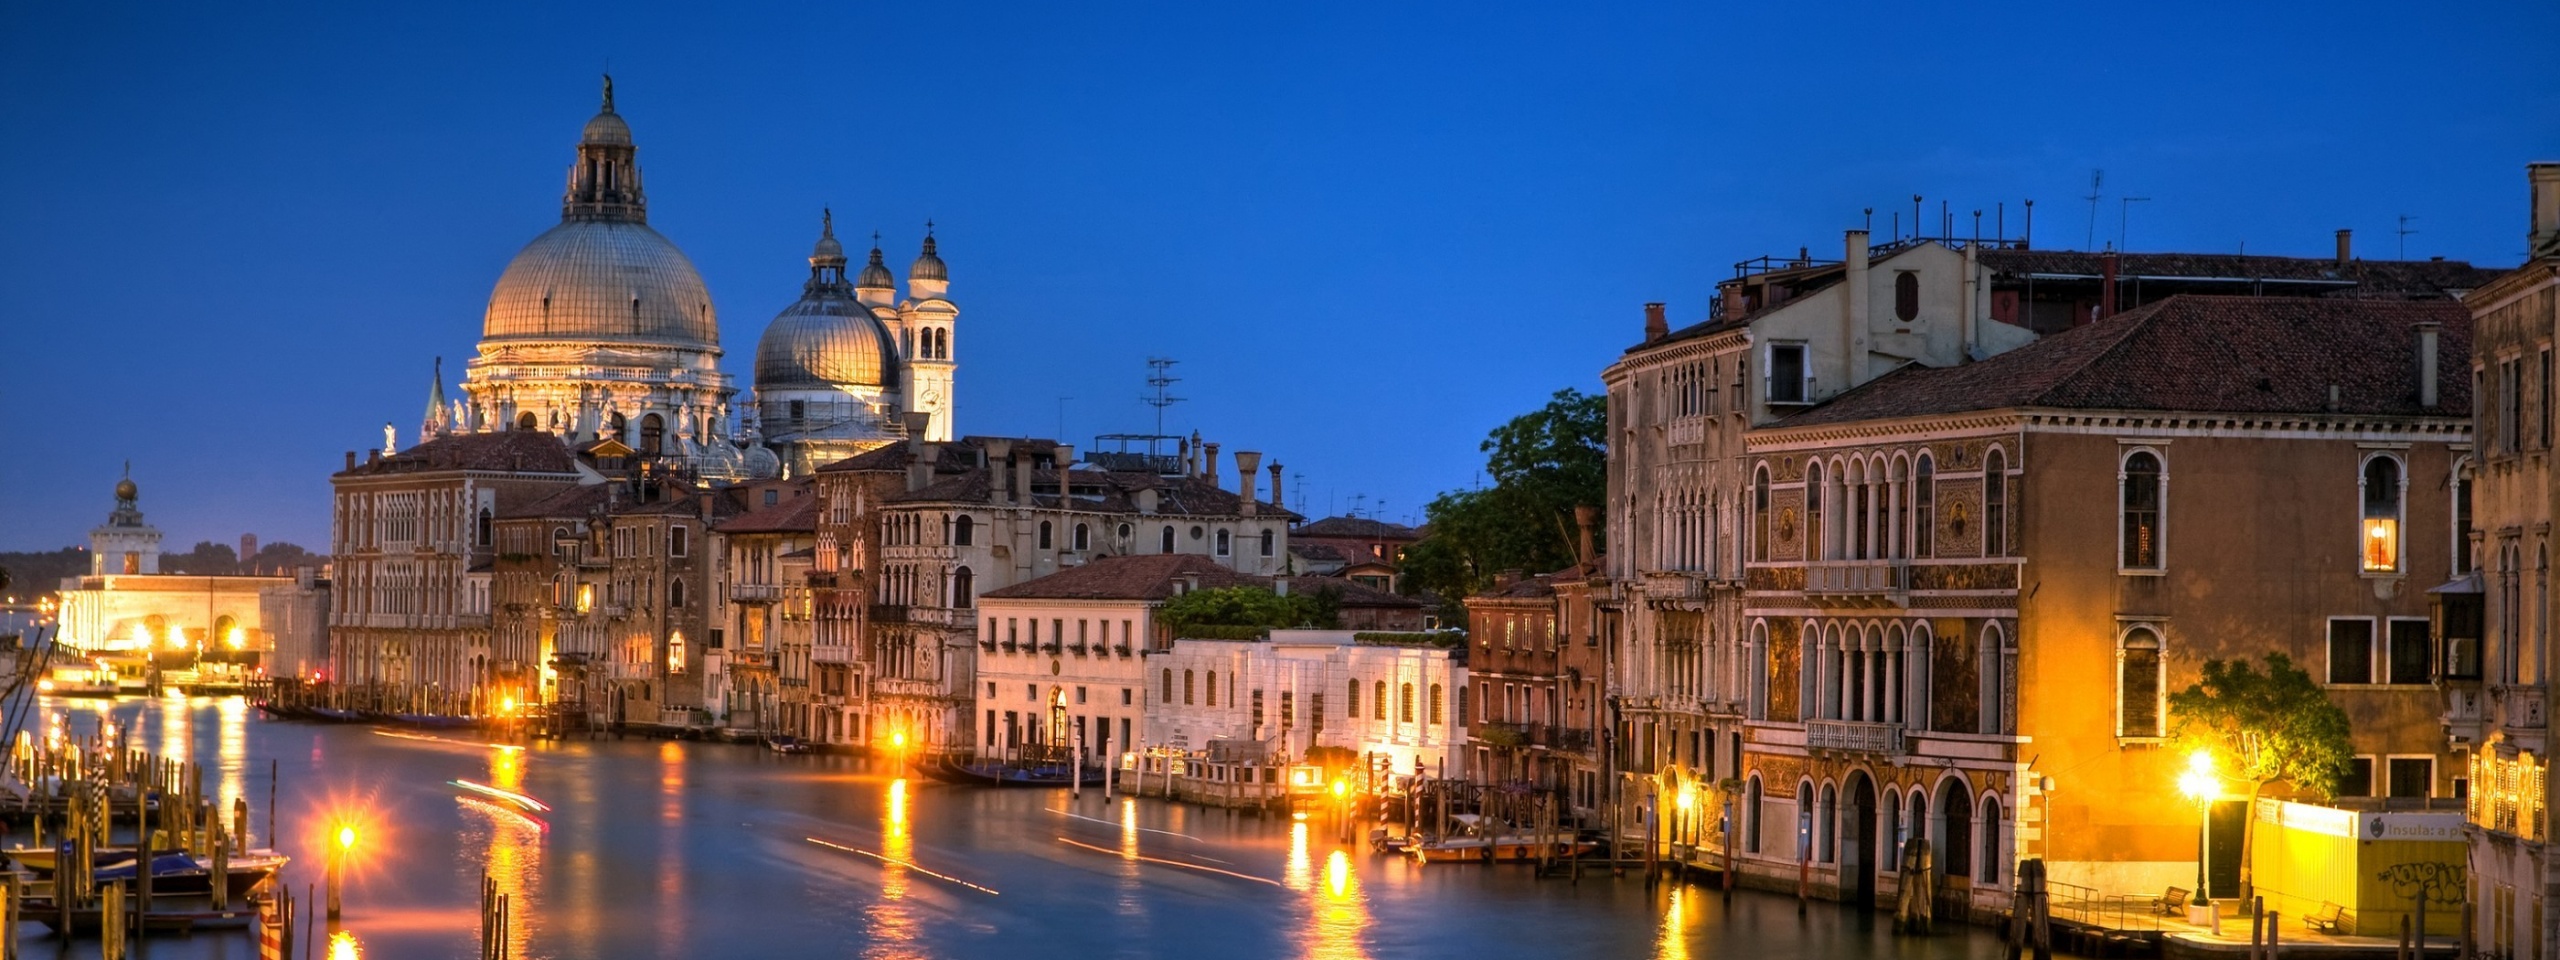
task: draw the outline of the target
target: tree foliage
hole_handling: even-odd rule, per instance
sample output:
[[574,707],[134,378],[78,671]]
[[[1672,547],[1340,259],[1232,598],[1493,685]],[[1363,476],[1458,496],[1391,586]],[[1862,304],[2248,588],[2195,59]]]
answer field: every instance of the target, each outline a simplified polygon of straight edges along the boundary
[[1193,590],[1168,600],[1158,617],[1177,631],[1200,626],[1223,626],[1277,628],[1325,628],[1335,625],[1334,606],[1321,597],[1307,594],[1280,595],[1260,587],[1242,586]]
[[1413,590],[1433,592],[1452,602],[1486,588],[1497,573],[1512,568],[1544,573],[1574,564],[1578,537],[1573,511],[1576,506],[1601,506],[1606,490],[1606,397],[1569,388],[1557,391],[1543,408],[1516,417],[1492,431],[1479,448],[1487,454],[1488,487],[1442,493],[1425,508],[1428,535],[1407,550],[1402,580]]
[[2247,660],[2207,660],[2200,681],[2169,697],[2177,741],[2184,746],[2211,750],[2223,775],[2261,785],[2284,781],[2303,793],[2325,798],[2333,796],[2351,767],[2350,719],[2307,674],[2284,653],[2267,653],[2263,673]]

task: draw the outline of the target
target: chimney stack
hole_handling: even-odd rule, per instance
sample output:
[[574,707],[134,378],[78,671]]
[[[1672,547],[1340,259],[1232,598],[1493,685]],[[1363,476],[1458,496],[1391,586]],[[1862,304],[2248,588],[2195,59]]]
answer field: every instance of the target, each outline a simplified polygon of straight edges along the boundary
[[2440,324],[2430,321],[2417,324],[2417,358],[2420,407],[2433,410],[2439,403]]
[[1235,456],[1239,479],[1239,491],[1241,499],[1240,511],[1243,516],[1255,516],[1258,512],[1258,503],[1256,495],[1261,454],[1256,451],[1238,451]]
[[1282,484],[1284,471],[1281,463],[1275,460],[1268,468],[1271,476],[1271,503],[1282,510],[1286,510]]
[[986,466],[990,467],[995,474],[989,478],[990,494],[996,503],[1010,503],[1014,494],[1009,485],[1010,478],[1005,469],[1012,454],[1012,441],[1005,439],[991,439],[985,441],[982,448]]
[[1142,515],[1152,515],[1156,513],[1159,507],[1159,491],[1152,487],[1138,489],[1135,499],[1138,512]]
[[1204,454],[1203,477],[1213,485],[1219,484],[1219,460],[1220,444],[1213,442],[1203,444]]
[[1065,506],[1066,499],[1070,494],[1071,465],[1075,462],[1074,447],[1068,444],[1057,444],[1053,450],[1053,465],[1057,473],[1058,492],[1061,499],[1061,508]]
[[1028,449],[1016,452],[1012,460],[1012,470],[1014,478],[1012,490],[1016,505],[1028,507],[1035,503],[1033,496],[1031,458]]
[[1834,372],[1831,390],[1846,390],[1861,383],[1860,367],[1868,355],[1865,333],[1869,315],[1869,289],[1868,278],[1870,235],[1866,229],[1852,229],[1844,233],[1844,295],[1839,327],[1838,349],[1841,367]]
[[2351,239],[2352,231],[2348,229],[2341,229],[2336,231],[2336,263],[2345,264],[2351,261]]
[[931,419],[930,412],[908,412],[901,415],[902,423],[906,431],[910,452],[921,450],[925,443]]
[[2560,243],[2560,162],[2546,162],[2529,163],[2528,170],[2531,193],[2531,231],[2529,235],[2529,250],[2537,253],[2552,249],[2555,243]]
[[714,519],[715,514],[714,503],[714,493],[708,490],[704,490],[699,494],[698,501],[701,519],[707,524],[711,523]]
[[366,461],[368,465],[374,464],[378,464],[382,458],[382,450],[378,448],[368,448]]
[[351,470],[355,468],[356,464],[356,454],[352,449],[345,451],[345,469]]
[[2119,300],[2120,255],[2114,251],[2108,251],[2101,256],[2102,287],[2098,312],[2096,318],[2101,320],[2114,315],[2118,312]]
[[1660,302],[1649,302],[1644,305],[1645,317],[1645,340],[1650,341],[1667,336],[1668,330],[1665,304]]
[[920,491],[930,484],[942,449],[940,445],[915,441],[910,438],[914,445],[914,453],[908,464],[907,490],[911,492]]

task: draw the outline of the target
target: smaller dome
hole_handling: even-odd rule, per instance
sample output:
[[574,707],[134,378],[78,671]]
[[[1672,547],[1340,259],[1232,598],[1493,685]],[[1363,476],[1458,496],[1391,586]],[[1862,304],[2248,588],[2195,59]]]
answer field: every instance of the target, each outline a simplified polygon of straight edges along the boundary
[[118,500],[135,500],[138,496],[138,486],[129,478],[124,478],[119,481],[115,488],[115,494]]
[[936,240],[929,231],[923,242],[921,253],[911,266],[909,276],[911,280],[948,281],[947,267],[938,255]]
[[882,253],[875,244],[870,253],[868,262],[858,277],[857,287],[890,289],[894,287],[894,278],[885,267]]
[[581,139],[582,144],[598,144],[627,146],[633,144],[631,132],[624,120],[609,109],[589,120],[583,129]]
[[747,446],[744,452],[744,468],[748,476],[755,479],[771,479],[779,476],[781,472],[781,462],[778,455],[768,448],[760,444]]
[[832,231],[832,209],[822,208],[822,235],[815,245],[809,261],[813,267],[835,266],[840,268],[846,259],[842,245],[835,237]]
[[782,312],[768,327],[759,344],[755,368],[755,388],[759,393],[797,389],[840,390],[851,387],[886,389],[897,384],[898,353],[888,331],[860,304],[821,294],[808,297]]

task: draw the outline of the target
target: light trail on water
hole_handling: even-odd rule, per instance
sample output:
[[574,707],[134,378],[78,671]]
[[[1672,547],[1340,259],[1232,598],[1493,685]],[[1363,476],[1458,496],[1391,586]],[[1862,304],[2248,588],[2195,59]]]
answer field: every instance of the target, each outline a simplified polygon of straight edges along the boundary
[[914,862],[888,857],[881,854],[812,837],[805,837],[805,841],[821,846],[870,858],[886,864],[896,865],[930,877],[982,892],[992,896],[1000,895],[999,891],[924,868]]

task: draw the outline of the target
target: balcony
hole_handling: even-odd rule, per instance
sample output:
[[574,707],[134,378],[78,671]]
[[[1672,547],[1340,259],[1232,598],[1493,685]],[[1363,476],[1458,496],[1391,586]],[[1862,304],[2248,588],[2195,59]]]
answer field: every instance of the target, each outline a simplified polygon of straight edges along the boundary
[[1867,606],[1906,606],[1909,584],[1909,569],[1907,563],[1897,560],[1836,560],[1807,563],[1805,593],[1808,599],[1828,605]]
[[873,623],[907,623],[908,606],[876,603],[868,606],[868,619]]
[[2447,708],[2441,718],[2448,738],[2454,745],[2477,745],[2482,739],[2487,711],[2485,693],[2476,687],[2457,687],[2446,690]]
[[1691,572],[1648,572],[1644,574],[1643,587],[1647,599],[1701,599],[1704,595],[1705,574]]
[[1901,725],[1884,723],[1817,719],[1807,722],[1806,744],[1808,749],[1841,751],[1896,756],[1906,752]]
[[740,583],[731,585],[731,598],[733,602],[747,603],[752,602],[772,602],[779,599],[782,588],[776,584],[760,584]]

